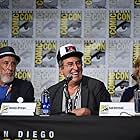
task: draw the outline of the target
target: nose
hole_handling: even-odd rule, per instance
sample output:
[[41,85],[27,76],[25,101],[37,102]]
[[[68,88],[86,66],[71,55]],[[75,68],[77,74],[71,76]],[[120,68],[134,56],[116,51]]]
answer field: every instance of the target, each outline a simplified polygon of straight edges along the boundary
[[73,63],[73,69],[77,69],[76,70],[78,69],[78,65],[75,63]]
[[10,62],[7,66],[7,69],[11,71],[15,68],[14,67]]

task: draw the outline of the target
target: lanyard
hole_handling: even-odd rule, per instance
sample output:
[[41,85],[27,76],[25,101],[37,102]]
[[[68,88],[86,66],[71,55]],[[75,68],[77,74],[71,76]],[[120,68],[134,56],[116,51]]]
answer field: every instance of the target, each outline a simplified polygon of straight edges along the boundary
[[65,105],[66,105],[65,108],[65,112],[67,113],[73,110],[74,109],[76,109],[77,105],[77,101],[79,96],[80,88],[77,89],[76,93],[72,98],[69,94],[67,89],[66,91],[66,88],[64,88],[64,92],[66,100]]

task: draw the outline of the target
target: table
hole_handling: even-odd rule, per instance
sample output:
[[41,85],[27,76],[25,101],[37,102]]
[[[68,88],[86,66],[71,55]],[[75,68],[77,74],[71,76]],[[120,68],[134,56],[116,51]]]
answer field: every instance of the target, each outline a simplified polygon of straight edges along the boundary
[[85,117],[78,117],[70,115],[53,115],[48,117],[44,116],[43,117],[39,116],[0,116],[0,140],[46,140],[50,139],[57,140],[140,140],[140,117],[108,117],[91,116]]

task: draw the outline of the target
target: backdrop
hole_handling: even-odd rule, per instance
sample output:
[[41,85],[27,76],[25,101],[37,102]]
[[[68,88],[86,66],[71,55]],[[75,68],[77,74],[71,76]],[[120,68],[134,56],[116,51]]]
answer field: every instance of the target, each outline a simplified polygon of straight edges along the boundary
[[15,50],[17,54],[19,54],[22,60],[17,69],[16,77],[32,81],[35,89],[35,97],[40,99],[40,95],[43,89],[48,87],[63,79],[63,75],[59,75],[59,71],[56,59],[56,54],[59,47],[67,43],[72,43],[76,45],[78,49],[84,52],[83,62],[84,74],[98,79],[104,82],[113,100],[119,102],[123,92],[128,86],[132,86],[134,82],[131,77],[133,70],[133,65],[137,57],[140,53],[140,0],[48,0],[0,0],[0,48],[8,45],[12,46]]

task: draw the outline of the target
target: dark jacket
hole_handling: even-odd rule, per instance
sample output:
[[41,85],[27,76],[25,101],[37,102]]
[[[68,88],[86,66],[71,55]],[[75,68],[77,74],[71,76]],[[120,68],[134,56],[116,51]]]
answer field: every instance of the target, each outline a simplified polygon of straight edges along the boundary
[[136,85],[131,87],[130,87],[126,89],[125,90],[123,93],[122,97],[121,98],[120,102],[129,102],[134,96],[134,90],[138,88],[138,85]]
[[[99,106],[101,101],[104,102],[111,102],[110,95],[106,89],[104,83],[96,79],[85,76],[83,76],[81,83],[81,106],[84,107],[88,108],[92,111],[93,115],[94,113],[98,114],[99,110]],[[65,81],[64,80],[52,86],[48,89],[50,91],[51,105],[51,112],[52,114],[56,114],[62,111],[62,104],[63,90],[63,86]]]
[[12,86],[10,93],[11,91],[11,97],[9,102],[17,102],[18,97],[22,97],[24,100],[24,102],[34,102],[34,89],[32,83],[29,81],[15,78],[12,83],[9,83],[13,85]]

